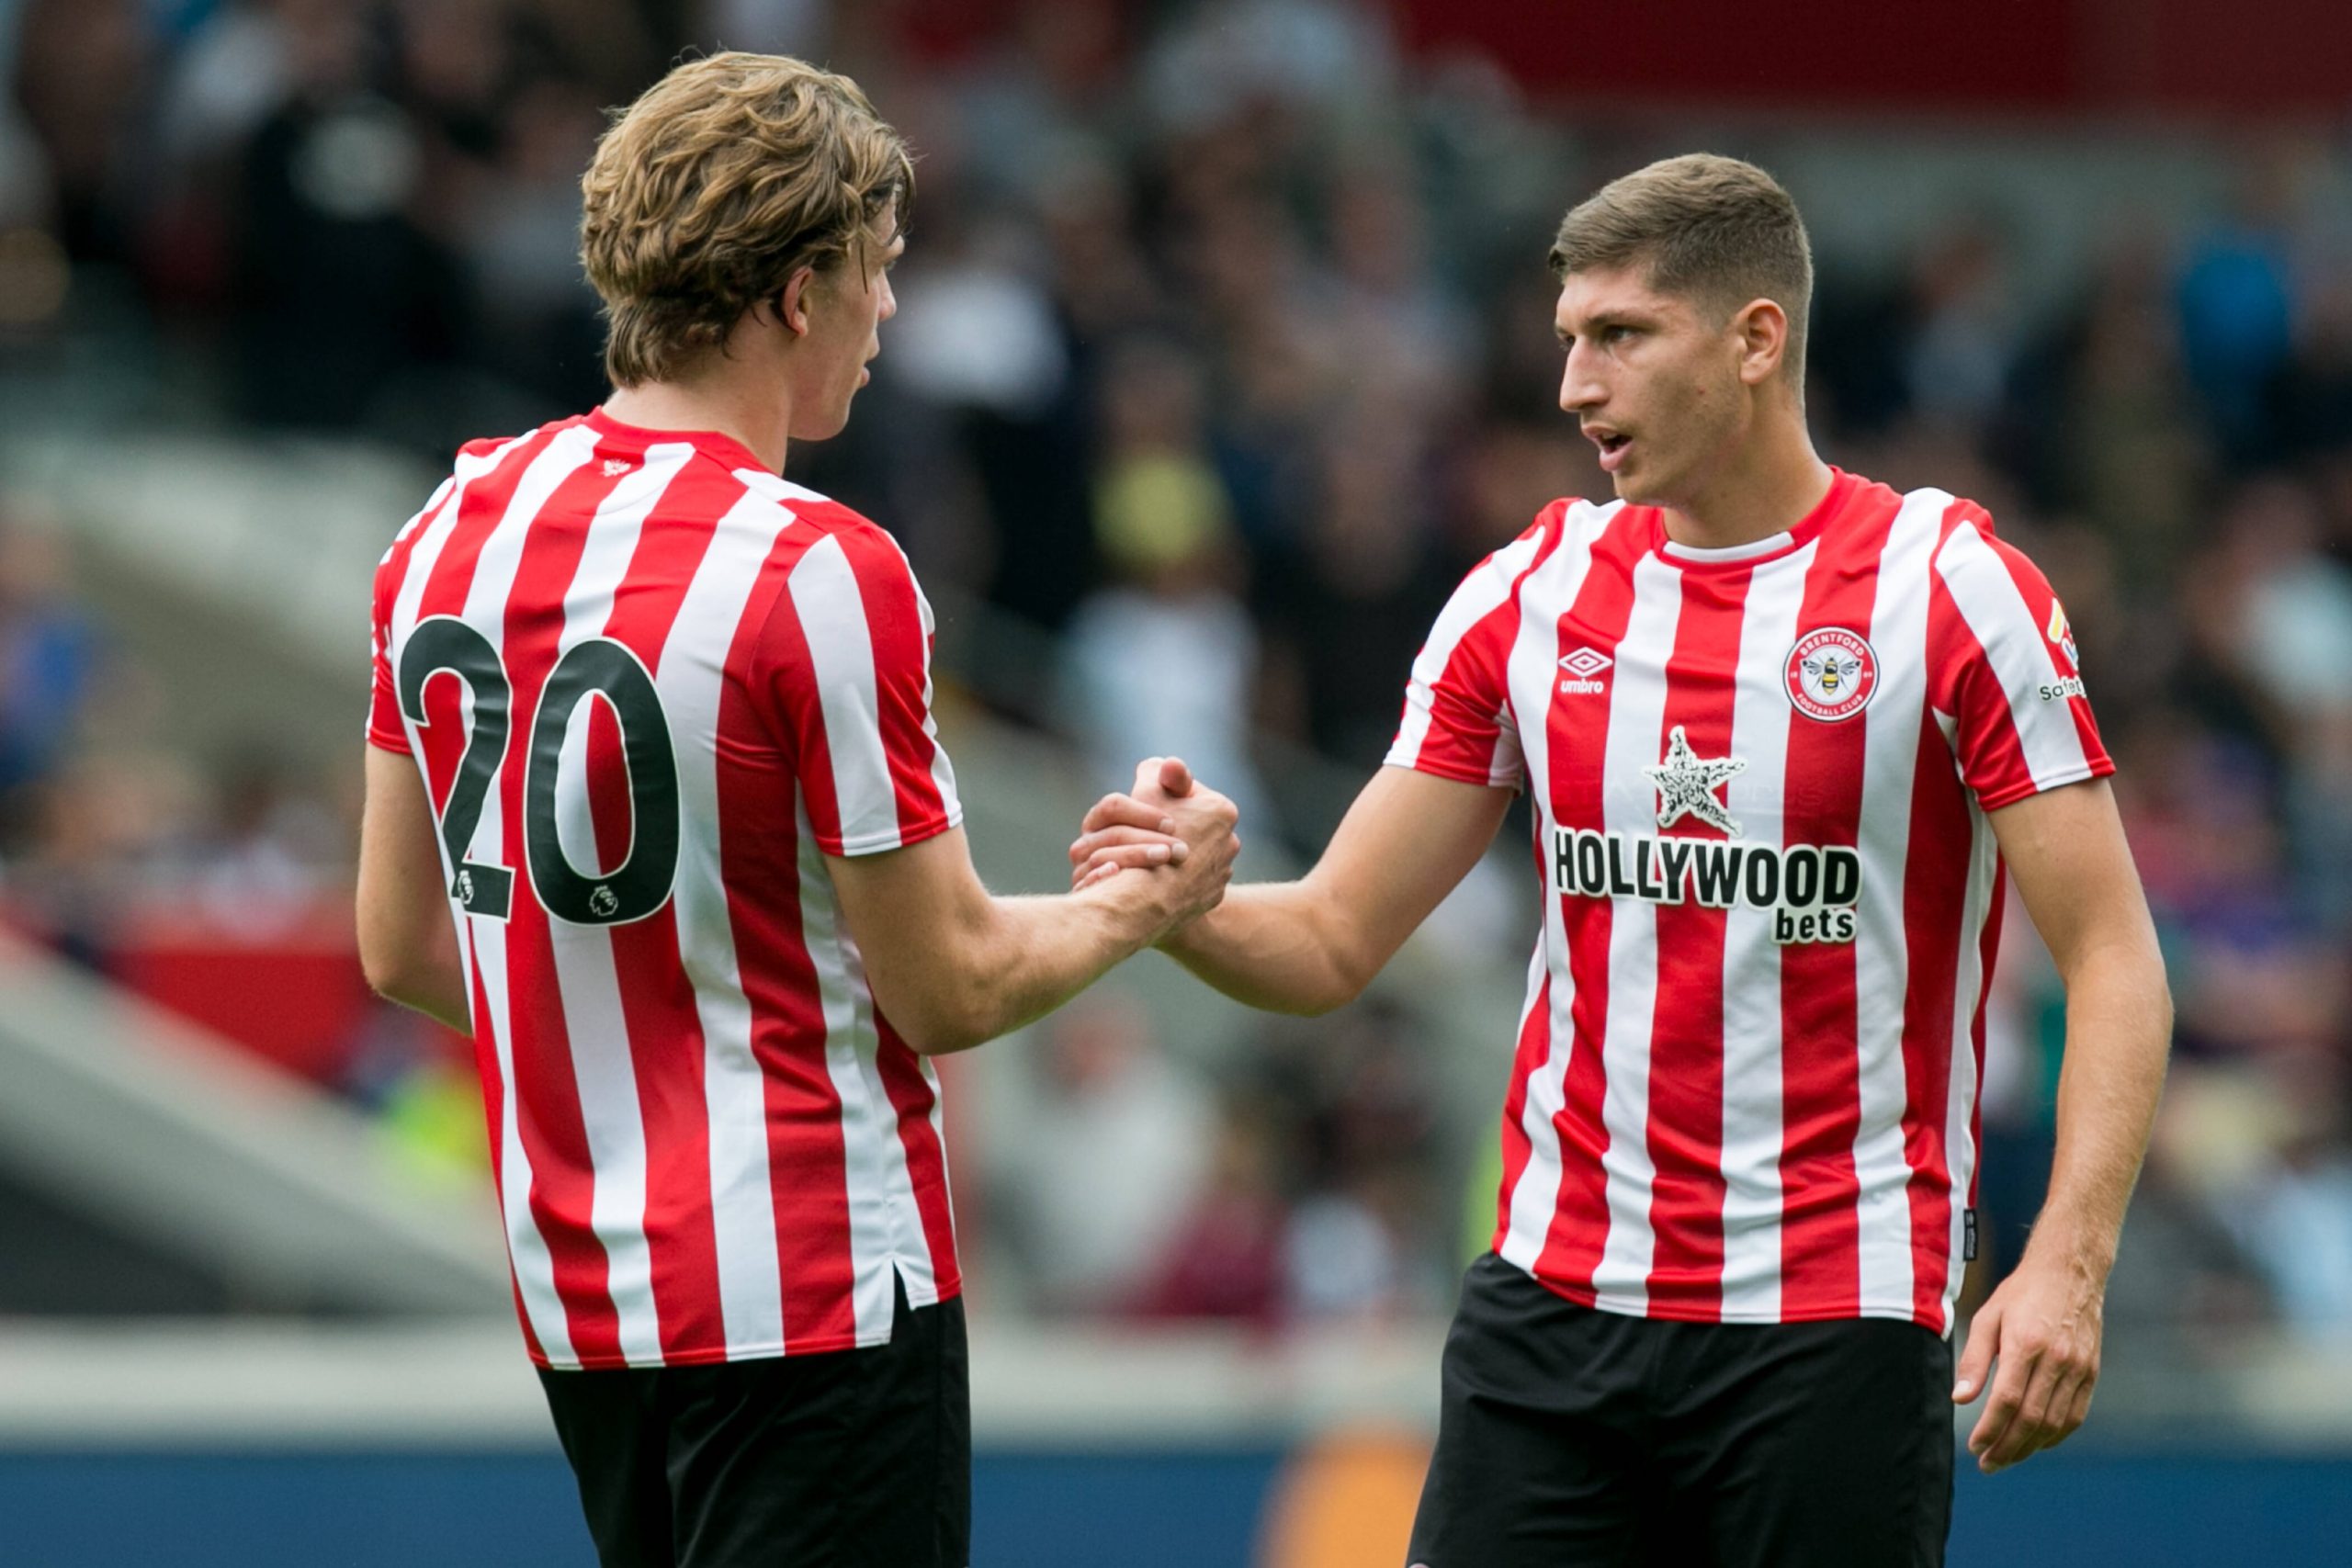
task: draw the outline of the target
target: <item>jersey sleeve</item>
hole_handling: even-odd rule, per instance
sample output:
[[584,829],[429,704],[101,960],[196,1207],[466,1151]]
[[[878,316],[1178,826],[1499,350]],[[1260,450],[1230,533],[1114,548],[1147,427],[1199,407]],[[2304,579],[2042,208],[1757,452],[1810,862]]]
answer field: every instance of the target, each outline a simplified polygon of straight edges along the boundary
[[1524,765],[1506,680],[1508,658],[1518,629],[1517,585],[1534,564],[1556,525],[1555,506],[1523,535],[1472,570],[1442,610],[1411,668],[1399,729],[1385,762],[1460,782],[1516,789],[1523,786]]
[[395,564],[404,554],[396,547],[377,569],[372,600],[370,637],[372,679],[367,729],[368,742],[385,750],[408,755],[412,750],[399,705],[397,689],[390,661],[390,615],[399,576]]
[[2076,662],[2074,639],[2064,609],[2042,573],[2020,552],[1994,536],[1988,519],[1962,514],[1936,553],[1930,617],[1934,703],[1947,728],[1961,773],[1983,809],[1990,811],[2060,785],[2112,774],[2115,767],[2101,741]]
[[443,479],[423,507],[402,525],[380,561],[374,579],[371,604],[371,690],[367,731],[369,743],[404,756],[412,751],[398,700],[396,679],[391,661],[391,626],[393,607],[412,567],[418,534],[453,502],[467,459],[490,457],[501,445],[486,440],[469,443],[459,452],[459,472]]
[[958,826],[963,818],[952,767],[935,731],[930,664],[933,617],[903,555],[890,536],[863,520],[828,534],[794,565],[762,632],[765,647],[752,697],[773,731],[791,747],[812,834],[824,853],[846,858],[910,846]]

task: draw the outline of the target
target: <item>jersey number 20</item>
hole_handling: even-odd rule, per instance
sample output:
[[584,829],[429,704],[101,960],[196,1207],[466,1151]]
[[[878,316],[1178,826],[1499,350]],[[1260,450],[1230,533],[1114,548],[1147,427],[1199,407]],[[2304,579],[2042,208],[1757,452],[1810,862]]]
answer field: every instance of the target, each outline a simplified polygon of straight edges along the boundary
[[[631,650],[616,641],[594,637],[571,646],[557,661],[542,688],[530,728],[524,778],[524,849],[530,886],[541,905],[552,918],[576,925],[611,926],[640,919],[662,908],[673,891],[680,851],[679,784],[669,726],[653,680]],[[432,676],[447,670],[466,682],[472,702],[466,748],[439,817],[440,834],[454,874],[450,895],[466,913],[503,919],[511,913],[512,870],[466,859],[509,738],[512,685],[497,650],[481,632],[458,618],[440,615],[419,622],[401,651],[397,679],[400,707],[411,722],[424,724],[423,692]],[[629,786],[631,829],[629,848],[620,866],[605,874],[584,874],[570,861],[559,833],[557,784],[565,737],[578,705],[594,695],[605,699],[619,721]]]

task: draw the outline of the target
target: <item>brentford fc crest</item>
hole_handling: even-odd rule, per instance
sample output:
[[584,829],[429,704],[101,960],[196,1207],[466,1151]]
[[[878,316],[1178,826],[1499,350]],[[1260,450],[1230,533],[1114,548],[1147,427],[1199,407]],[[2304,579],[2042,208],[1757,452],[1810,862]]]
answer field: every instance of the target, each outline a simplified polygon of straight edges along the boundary
[[1874,691],[1878,673],[1876,657],[1868,642],[1853,631],[1841,627],[1824,627],[1806,635],[1792,647],[1785,669],[1785,687],[1793,708],[1809,718],[1826,722],[1843,721],[1863,711]]

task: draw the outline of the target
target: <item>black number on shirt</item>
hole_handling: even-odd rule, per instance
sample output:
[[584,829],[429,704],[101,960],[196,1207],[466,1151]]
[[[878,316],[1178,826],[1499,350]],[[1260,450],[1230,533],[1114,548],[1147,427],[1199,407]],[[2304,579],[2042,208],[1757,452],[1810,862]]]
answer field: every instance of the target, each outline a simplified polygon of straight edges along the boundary
[[[634,654],[618,642],[596,637],[575,645],[558,660],[540,694],[531,727],[525,783],[525,845],[531,888],[551,917],[576,925],[614,925],[639,920],[661,909],[673,890],[680,852],[680,794],[671,733],[656,685]],[[450,671],[465,682],[471,700],[467,745],[439,817],[439,829],[454,877],[448,893],[465,913],[504,920],[511,914],[513,871],[466,858],[509,738],[512,686],[498,651],[480,631],[456,616],[438,615],[421,620],[402,649],[398,672],[399,705],[411,722],[424,724],[423,690],[435,673]],[[565,736],[579,704],[594,695],[608,702],[620,724],[630,798],[631,842],[623,864],[609,874],[584,876],[565,853],[558,827],[557,784]]]
[[[633,653],[618,642],[599,638],[578,643],[559,660],[542,690],[532,728],[526,779],[526,845],[531,884],[540,902],[554,919],[582,925],[614,925],[642,919],[661,908],[673,892],[680,850],[680,802],[677,769],[667,720],[653,680]],[[580,702],[600,696],[611,705],[621,729],[630,797],[631,841],[619,868],[601,875],[582,875],[564,852],[558,829],[557,781],[566,733]]]
[[398,696],[401,711],[413,723],[424,724],[423,691],[432,676],[446,670],[464,680],[472,702],[468,741],[438,821],[453,879],[449,892],[465,912],[502,919],[509,915],[513,877],[510,870],[465,859],[509,734],[511,688],[497,650],[481,632],[455,616],[436,615],[419,622],[402,649],[398,673]]

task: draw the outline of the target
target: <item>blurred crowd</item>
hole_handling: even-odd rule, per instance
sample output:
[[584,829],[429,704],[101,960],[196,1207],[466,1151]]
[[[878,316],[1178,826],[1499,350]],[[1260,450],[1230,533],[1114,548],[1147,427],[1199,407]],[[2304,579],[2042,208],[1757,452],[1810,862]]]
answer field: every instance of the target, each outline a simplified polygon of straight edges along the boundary
[[[458,441],[579,411],[602,394],[597,322],[573,253],[577,175],[603,120],[689,41],[820,57],[856,76],[922,155],[899,314],[849,432],[793,457],[794,476],[859,506],[902,536],[931,588],[1001,633],[956,650],[955,673],[989,707],[1070,738],[1107,785],[1139,754],[1177,750],[1304,852],[1330,824],[1277,758],[1309,750],[1362,774],[1384,751],[1412,650],[1460,573],[1557,495],[1606,490],[1561,414],[1544,253],[1562,209],[1608,175],[1682,145],[1546,113],[1490,62],[1405,54],[1375,6],[1334,0],[0,0],[0,367],[89,417],[349,434],[443,457]],[[1931,483],[1978,499],[2048,571],[2068,607],[2180,1001],[2177,1066],[2118,1286],[2117,1314],[2214,1331],[2272,1320],[2320,1337],[2352,1332],[2352,291],[2343,148],[2250,138],[2227,204],[2118,231],[2062,286],[2021,276],[2025,248],[1997,203],[1956,208],[1894,267],[1823,256],[1809,403],[1826,457],[1900,487]],[[1030,1054],[1035,1135],[991,1165],[989,1224],[1040,1310],[1281,1317],[1442,1306],[1465,1231],[1427,1060],[1406,1018],[1373,1009],[1267,1037],[1229,1069],[1171,1058],[1145,1014],[1110,999],[1055,1021]],[[19,895],[72,828],[68,784],[107,655],[53,570],[6,567],[0,583],[0,853]],[[2045,1172],[2060,1023],[2053,982],[2016,920],[1985,1104],[1991,1257],[2012,1256]]]

